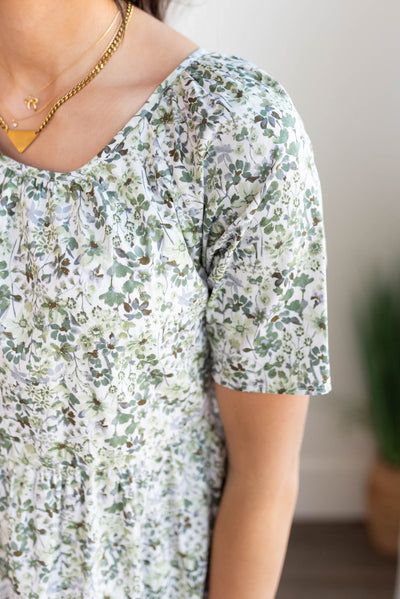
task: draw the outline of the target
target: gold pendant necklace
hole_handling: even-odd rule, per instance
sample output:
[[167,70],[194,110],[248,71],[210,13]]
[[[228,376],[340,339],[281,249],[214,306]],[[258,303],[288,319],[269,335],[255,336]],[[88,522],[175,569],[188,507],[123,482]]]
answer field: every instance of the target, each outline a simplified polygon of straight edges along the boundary
[[129,1],[124,20],[109,45],[103,53],[100,59],[87,75],[82,79],[54,104],[37,130],[11,130],[1,115],[0,118],[0,127],[5,130],[7,135],[20,154],[34,141],[53,116],[57,109],[69,99],[75,95],[99,74],[119,46],[124,36],[128,24],[132,15],[134,5]]
[[[14,128],[18,127],[19,123],[28,119],[32,118],[33,115],[31,114],[25,117],[21,117],[17,118],[13,115],[6,105],[0,100],[0,105],[4,107],[10,113],[12,126]],[[87,54],[87,52],[100,43],[105,36],[111,29],[111,28],[119,14],[119,9],[116,16],[105,33],[101,37],[101,38],[86,51],[80,56],[81,57],[72,64],[74,64],[83,58],[83,56]],[[40,109],[36,110],[36,115],[42,112],[56,99],[53,97],[44,104]],[[68,69],[74,65],[70,65],[62,72],[64,72]],[[61,75],[60,72],[57,77]]]
[[29,96],[23,100],[29,111],[32,105],[35,112],[37,109],[37,105],[39,101],[39,99],[30,95],[31,96]]
[[[36,113],[39,100],[38,96],[40,92],[46,89],[58,78],[64,73],[71,68],[85,56],[89,52],[100,43],[112,28],[120,12],[118,9],[111,23],[97,41],[88,48],[76,59],[55,76],[53,79],[39,89],[36,94],[29,94],[24,100],[27,109],[30,110],[32,106]],[[28,91],[26,87],[20,84],[8,69],[0,62],[0,66],[4,70],[19,88],[26,92]]]

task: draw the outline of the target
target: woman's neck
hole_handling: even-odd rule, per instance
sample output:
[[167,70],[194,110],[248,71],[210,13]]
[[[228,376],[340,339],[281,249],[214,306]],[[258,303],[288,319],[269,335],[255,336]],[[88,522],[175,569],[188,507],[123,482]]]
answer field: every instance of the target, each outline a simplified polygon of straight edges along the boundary
[[[115,3],[111,0],[0,0],[0,61],[16,79],[27,87],[31,85],[36,88],[58,74],[60,70],[80,55],[93,42],[98,38],[111,22],[117,11]],[[0,69],[1,80],[4,76],[4,70]]]

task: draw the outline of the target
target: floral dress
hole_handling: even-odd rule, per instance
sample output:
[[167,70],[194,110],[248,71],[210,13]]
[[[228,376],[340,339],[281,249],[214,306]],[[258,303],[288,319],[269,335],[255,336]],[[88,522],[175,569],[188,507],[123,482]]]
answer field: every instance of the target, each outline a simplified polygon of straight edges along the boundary
[[246,58],[198,47],[161,83],[141,108],[98,154],[82,167],[70,172],[49,171],[23,164],[1,153],[0,162],[0,599],[199,599],[208,596],[209,561],[212,532],[226,472],[225,439],[212,380],[231,389],[260,393],[321,395],[331,392],[327,319],[327,262],[321,190],[310,140],[288,93],[277,80]]

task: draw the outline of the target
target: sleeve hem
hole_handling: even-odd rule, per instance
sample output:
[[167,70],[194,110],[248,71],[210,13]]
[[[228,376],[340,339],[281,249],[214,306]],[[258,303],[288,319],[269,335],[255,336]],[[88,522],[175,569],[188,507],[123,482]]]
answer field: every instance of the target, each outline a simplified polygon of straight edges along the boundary
[[305,395],[316,396],[329,394],[332,390],[331,380],[322,385],[315,386],[311,389],[296,387],[290,387],[290,389],[282,392],[275,386],[273,384],[269,385],[260,381],[259,383],[238,381],[236,382],[224,379],[219,373],[211,373],[211,378],[217,383],[232,390],[254,393],[260,393],[282,395]]

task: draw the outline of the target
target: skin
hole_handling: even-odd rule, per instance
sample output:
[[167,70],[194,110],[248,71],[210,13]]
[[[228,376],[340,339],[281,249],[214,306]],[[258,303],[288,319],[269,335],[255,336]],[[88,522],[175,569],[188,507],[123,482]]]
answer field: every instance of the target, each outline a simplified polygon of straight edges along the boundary
[[[215,383],[217,401],[226,437],[228,453],[228,473],[213,535],[210,562],[209,599],[273,599],[279,582],[298,493],[299,479],[299,458],[309,400],[309,395],[258,394],[232,390]],[[0,134],[0,151],[21,162],[43,169],[67,172],[81,167],[94,157],[142,106],[154,90],[181,61],[198,47],[196,43],[136,7],[122,44],[101,73],[85,88],[62,106],[34,143],[22,154],[18,153],[1,129]],[[55,4],[54,0],[0,0],[0,59],[19,81],[34,91],[46,83],[97,39],[111,22],[117,9],[112,0],[69,0]],[[99,51],[96,47],[91,53],[61,77],[40,96],[42,103],[64,94],[98,59]],[[0,67],[0,99],[17,118],[28,114],[23,103],[24,94]],[[36,130],[45,116],[45,112],[24,122],[23,128]],[[10,123],[11,116],[0,105],[0,113]]]
[[[97,154],[141,107],[154,90],[177,65],[197,47],[196,43],[150,15],[135,7],[124,40],[103,70],[86,87],[60,107],[36,140],[20,155],[4,132],[0,129],[0,151],[17,160],[38,168],[66,172],[80,168]],[[20,83],[35,91],[44,85],[82,53],[105,31],[116,13],[117,8],[111,0],[72,0],[56,3],[52,0],[0,0],[0,60]],[[110,34],[103,42],[57,80],[39,96],[42,105],[51,99],[60,97],[88,72],[95,63],[111,38]],[[29,115],[22,100],[26,95],[0,67],[0,113],[10,125],[11,117],[3,105],[10,108],[15,118]],[[21,123],[21,129],[37,129],[47,114],[46,110]]]
[[300,453],[310,396],[243,392],[232,390],[215,383],[217,401],[225,433],[228,453],[228,471],[213,533],[210,563],[209,599],[273,599],[277,591],[286,553],[291,526],[298,495]]

